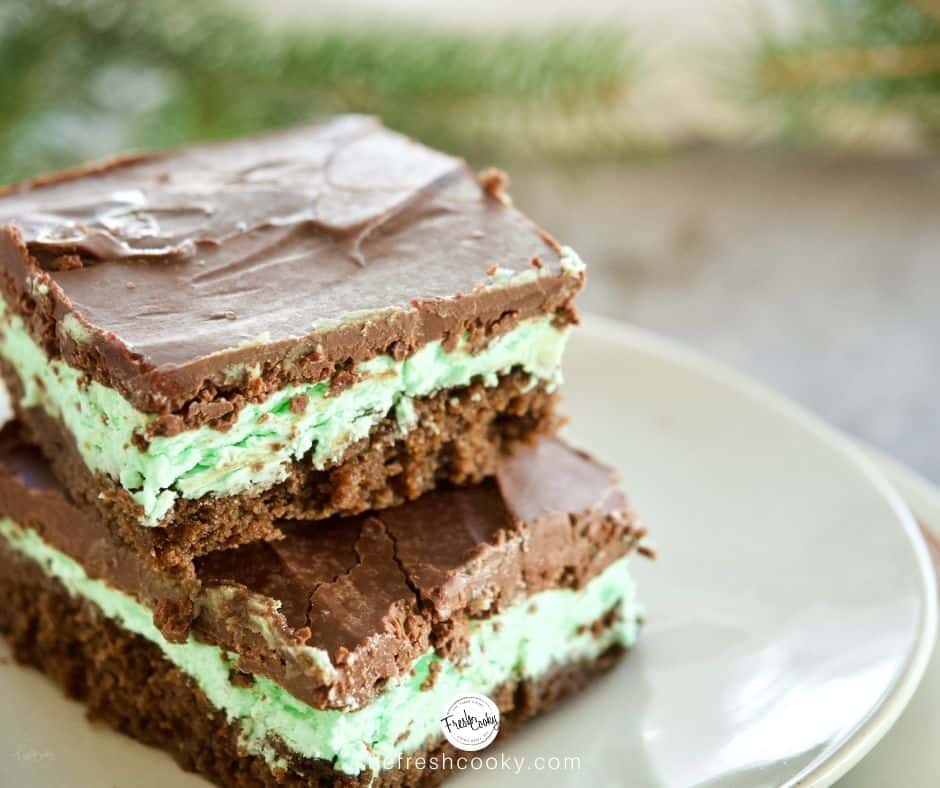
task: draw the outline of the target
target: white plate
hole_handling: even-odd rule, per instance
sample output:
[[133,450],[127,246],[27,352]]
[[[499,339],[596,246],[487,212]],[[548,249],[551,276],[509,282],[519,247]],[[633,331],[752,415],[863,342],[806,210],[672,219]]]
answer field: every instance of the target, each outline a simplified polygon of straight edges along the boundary
[[[521,773],[462,774],[453,785],[487,784],[593,786],[719,786],[824,785],[833,782],[871,748],[897,718],[921,678],[932,649],[936,617],[934,574],[906,506],[857,449],[811,417],[742,377],[658,338],[591,318],[576,335],[568,355],[566,407],[572,418],[571,437],[617,465],[633,502],[650,524],[661,555],[655,563],[633,563],[649,616],[638,646],[621,667],[559,711],[532,725],[499,752],[528,759]],[[0,785],[143,788],[205,784],[176,770],[167,757],[82,722],[81,711],[34,673],[8,664],[0,672],[0,770]],[[538,757],[559,759],[560,770],[536,769]]]
[[[936,788],[940,767],[940,749],[935,745],[940,739],[940,650],[935,649],[925,674],[910,704],[882,741],[838,783],[840,788],[883,788],[887,786],[903,786],[907,788]],[[921,525],[932,532],[936,544],[940,544],[940,489],[895,462],[869,449],[879,468],[902,495]],[[934,551],[935,567],[940,559],[940,547]]]

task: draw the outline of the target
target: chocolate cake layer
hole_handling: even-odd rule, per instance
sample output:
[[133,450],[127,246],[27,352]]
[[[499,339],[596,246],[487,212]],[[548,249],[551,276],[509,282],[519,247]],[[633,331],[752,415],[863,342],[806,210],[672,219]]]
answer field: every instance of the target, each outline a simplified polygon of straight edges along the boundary
[[[0,631],[8,638],[18,662],[37,667],[61,686],[69,696],[86,702],[89,719],[102,721],[145,743],[168,751],[184,769],[199,773],[221,786],[304,788],[320,785],[400,788],[438,784],[463,754],[442,739],[434,739],[400,763],[389,763],[380,773],[352,775],[337,771],[327,760],[299,759],[285,753],[285,766],[274,772],[264,758],[242,752],[240,728],[215,707],[188,676],[165,659],[156,646],[101,616],[93,604],[71,596],[59,582],[47,578],[37,567],[0,546],[0,593],[8,603],[0,608]],[[526,720],[552,707],[560,698],[582,690],[596,675],[610,668],[624,651],[616,644],[595,659],[557,668],[541,679],[509,680],[490,694],[501,710],[499,741],[503,741]]]
[[[102,628],[109,621],[130,640],[142,638],[204,694],[207,702],[233,726],[240,752],[262,759],[272,774],[302,774],[310,763],[325,762],[351,779],[382,771],[389,761],[438,747],[441,710],[458,694],[501,692],[504,687],[533,686],[635,641],[639,613],[624,557],[645,533],[630,513],[609,469],[552,439],[503,461],[495,477],[480,485],[433,492],[408,505],[309,527],[283,525],[284,538],[213,553],[172,574],[155,572],[84,510],[72,509],[35,454],[17,445],[10,430],[3,435],[7,459],[0,477],[0,546],[11,577],[36,577],[61,586],[78,605],[90,605]],[[57,623],[63,631],[78,624],[67,616]]]
[[25,318],[29,332],[51,358],[58,358],[119,392],[142,412],[178,415],[187,428],[224,417],[242,404],[293,383],[326,380],[356,364],[386,352],[403,359],[431,340],[450,342],[467,333],[474,347],[525,319],[545,315],[571,320],[571,300],[584,280],[579,262],[509,205],[501,178],[490,175],[480,183],[461,161],[428,149],[384,128],[374,119],[348,115],[327,123],[233,142],[123,158],[8,188],[0,198],[0,255],[4,294],[12,309]]
[[474,484],[495,473],[502,455],[555,432],[558,421],[554,405],[556,396],[539,387],[531,387],[524,373],[507,375],[493,388],[477,382],[457,392],[446,391],[415,403],[416,427],[402,435],[394,418],[385,419],[369,437],[352,446],[338,464],[328,470],[316,470],[308,458],[292,462],[285,480],[262,492],[247,492],[221,498],[208,496],[192,500],[180,499],[158,528],[140,526],[141,508],[122,487],[103,474],[91,472],[84,463],[71,434],[42,408],[22,408],[19,378],[0,362],[13,396],[14,407],[30,441],[39,446],[75,501],[95,510],[117,538],[164,568],[184,566],[202,554],[281,535],[279,518],[312,520],[351,515],[405,503],[441,485]]

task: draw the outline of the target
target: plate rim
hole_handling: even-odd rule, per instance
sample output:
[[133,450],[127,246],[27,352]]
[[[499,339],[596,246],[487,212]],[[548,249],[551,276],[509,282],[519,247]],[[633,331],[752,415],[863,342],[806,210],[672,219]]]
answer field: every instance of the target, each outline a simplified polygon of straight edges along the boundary
[[579,334],[614,342],[628,349],[645,351],[716,381],[730,385],[793,420],[838,453],[857,470],[886,501],[900,522],[912,551],[920,582],[922,609],[919,631],[903,670],[879,701],[848,731],[783,784],[787,787],[814,788],[832,785],[860,761],[888,732],[910,702],[928,667],[937,640],[938,608],[937,579],[929,551],[910,508],[900,493],[863,449],[818,416],[755,378],[679,341],[619,320],[592,313],[583,313]]

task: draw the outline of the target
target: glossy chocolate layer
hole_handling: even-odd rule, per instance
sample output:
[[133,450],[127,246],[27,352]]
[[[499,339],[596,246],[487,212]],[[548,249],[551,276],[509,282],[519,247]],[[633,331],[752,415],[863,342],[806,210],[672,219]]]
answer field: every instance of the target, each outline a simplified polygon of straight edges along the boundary
[[[240,669],[270,677],[297,697],[319,708],[357,707],[371,700],[387,679],[408,670],[415,659],[433,646],[441,655],[459,657],[465,647],[469,619],[497,613],[527,596],[551,588],[579,588],[629,550],[645,535],[626,506],[612,470],[550,438],[505,462],[495,480],[477,487],[431,493],[414,502],[373,515],[315,524],[284,524],[285,539],[210,554],[196,561],[195,573],[155,573],[130,551],[111,541],[104,526],[70,503],[49,475],[38,454],[19,445],[10,427],[4,431],[0,456],[0,514],[37,531],[47,543],[81,562],[91,576],[103,579],[150,606],[173,603],[174,616],[156,620],[175,639],[185,635],[187,623],[198,638],[237,653]],[[570,490],[568,509],[557,491]]]
[[481,341],[523,318],[546,313],[572,318],[570,302],[584,276],[566,269],[558,245],[509,205],[498,177],[479,182],[461,161],[433,151],[385,129],[374,119],[349,115],[326,123],[223,144],[120,159],[8,189],[0,199],[0,256],[7,298],[28,320],[31,332],[46,350],[121,391],[142,411],[172,413],[193,400],[213,400],[221,393],[254,397],[290,382],[328,378],[338,369],[387,351],[402,357],[428,341],[469,332]]

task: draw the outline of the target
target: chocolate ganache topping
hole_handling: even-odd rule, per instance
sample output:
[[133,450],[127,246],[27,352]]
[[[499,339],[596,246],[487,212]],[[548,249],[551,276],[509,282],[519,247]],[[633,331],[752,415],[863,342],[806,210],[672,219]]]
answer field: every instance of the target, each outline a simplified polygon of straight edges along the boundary
[[338,364],[355,363],[385,351],[405,356],[426,342],[466,332],[499,333],[517,320],[541,314],[566,313],[582,279],[565,271],[560,246],[512,207],[488,175],[481,184],[460,160],[436,152],[386,129],[369,117],[342,116],[325,124],[224,143],[118,159],[7,188],[0,196],[0,265],[6,273],[4,295],[27,318],[30,331],[46,350],[119,390],[142,410],[175,411],[191,400],[261,378],[267,388],[331,375]]

